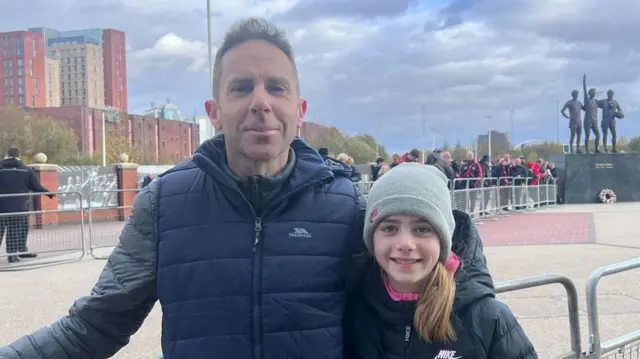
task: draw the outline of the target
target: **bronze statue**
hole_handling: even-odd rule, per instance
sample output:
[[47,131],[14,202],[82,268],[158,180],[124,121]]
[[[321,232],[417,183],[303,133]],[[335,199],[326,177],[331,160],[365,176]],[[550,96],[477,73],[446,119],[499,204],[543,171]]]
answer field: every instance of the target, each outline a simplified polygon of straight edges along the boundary
[[592,131],[595,137],[595,153],[601,153],[598,149],[600,139],[600,135],[597,124],[598,102],[595,98],[596,96],[596,90],[593,88],[587,91],[586,78],[586,73],[583,78],[584,103],[583,107],[584,113],[584,126],[585,136],[584,147],[585,153],[589,153],[589,138]]
[[598,100],[598,107],[602,109],[602,118],[601,125],[604,151],[607,152],[607,136],[609,131],[611,134],[612,153],[617,153],[616,146],[617,141],[616,126],[616,118],[620,119],[624,118],[624,114],[618,102],[614,98],[614,91],[610,89],[607,92],[607,99]]
[[[569,119],[570,137],[570,148],[569,153],[574,153],[573,149],[574,139],[575,141],[576,149],[576,153],[581,153],[580,148],[580,144],[582,131],[582,127],[580,119],[581,111],[583,106],[578,99],[579,91],[574,89],[571,93],[572,99],[566,102],[562,109],[561,108],[561,113],[565,118]],[[569,110],[569,115],[565,114],[567,109]]]

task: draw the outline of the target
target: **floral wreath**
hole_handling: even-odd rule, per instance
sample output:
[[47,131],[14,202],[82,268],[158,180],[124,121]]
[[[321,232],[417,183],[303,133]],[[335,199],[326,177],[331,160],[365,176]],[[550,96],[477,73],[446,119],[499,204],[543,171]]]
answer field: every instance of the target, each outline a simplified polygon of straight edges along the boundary
[[615,192],[610,189],[606,188],[600,191],[599,198],[601,202],[602,203],[609,204],[616,203],[617,198]]

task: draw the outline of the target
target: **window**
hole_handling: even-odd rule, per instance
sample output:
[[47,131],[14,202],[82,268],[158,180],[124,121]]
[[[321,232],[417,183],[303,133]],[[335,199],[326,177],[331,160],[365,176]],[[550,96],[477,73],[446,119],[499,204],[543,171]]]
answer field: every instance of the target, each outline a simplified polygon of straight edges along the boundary
[[33,39],[32,44],[32,52],[34,57],[37,56],[37,50],[36,39]]
[[[19,105],[24,106],[24,100],[25,100],[23,95],[20,95],[19,98]],[[13,98],[12,101],[10,102],[13,102]]]
[[33,76],[33,60],[29,60],[29,75],[32,76]]

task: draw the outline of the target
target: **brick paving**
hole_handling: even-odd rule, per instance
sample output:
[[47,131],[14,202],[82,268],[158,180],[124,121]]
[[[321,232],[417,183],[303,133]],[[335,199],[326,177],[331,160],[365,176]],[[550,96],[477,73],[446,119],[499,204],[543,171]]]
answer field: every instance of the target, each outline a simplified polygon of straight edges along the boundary
[[593,240],[592,236],[593,221],[590,213],[555,213],[532,212],[528,213],[515,213],[492,220],[477,220],[478,227],[485,246],[523,245],[546,244],[566,244],[587,243]]

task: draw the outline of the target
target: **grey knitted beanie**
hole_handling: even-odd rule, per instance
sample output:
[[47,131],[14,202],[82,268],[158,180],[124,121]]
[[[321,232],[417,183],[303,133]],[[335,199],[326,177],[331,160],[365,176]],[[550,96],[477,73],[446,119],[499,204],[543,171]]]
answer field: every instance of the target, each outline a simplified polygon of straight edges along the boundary
[[446,176],[435,167],[416,163],[402,163],[389,171],[375,182],[369,191],[363,237],[368,250],[373,252],[373,233],[379,222],[389,216],[400,214],[417,216],[424,219],[433,226],[441,240],[441,253],[440,260],[445,263],[451,250],[452,237],[455,229],[455,222],[452,211],[451,194],[448,188]]

